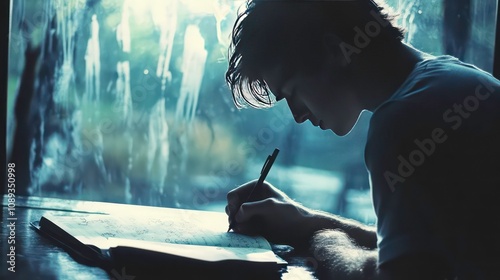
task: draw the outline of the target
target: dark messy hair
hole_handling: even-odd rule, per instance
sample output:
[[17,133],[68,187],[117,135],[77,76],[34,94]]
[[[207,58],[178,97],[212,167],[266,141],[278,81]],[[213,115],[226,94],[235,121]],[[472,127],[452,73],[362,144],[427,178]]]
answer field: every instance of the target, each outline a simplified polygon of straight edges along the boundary
[[261,75],[262,70],[280,64],[291,73],[299,69],[305,73],[312,73],[320,62],[324,53],[323,45],[324,35],[331,32],[347,44],[353,45],[356,35],[356,28],[363,30],[370,23],[379,21],[379,31],[368,47],[382,43],[401,41],[403,37],[403,30],[397,27],[392,23],[394,16],[386,12],[386,7],[371,0],[247,0],[245,11],[239,14],[233,28],[231,42],[229,49],[229,66],[225,77],[233,96],[236,106],[240,108],[249,105],[256,108],[268,107],[273,103],[269,89]]

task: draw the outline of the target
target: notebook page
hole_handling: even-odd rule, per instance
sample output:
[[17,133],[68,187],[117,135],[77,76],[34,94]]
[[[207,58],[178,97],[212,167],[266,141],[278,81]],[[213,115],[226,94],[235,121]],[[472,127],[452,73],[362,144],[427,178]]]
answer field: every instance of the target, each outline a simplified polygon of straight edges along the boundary
[[265,249],[259,248],[222,247],[177,244],[161,243],[144,241],[130,240],[123,240],[117,239],[112,241],[122,246],[145,249],[150,251],[154,251],[189,258],[215,262],[225,260],[237,260],[257,262],[279,263],[281,260],[277,258],[273,251]]
[[140,213],[125,213],[109,215],[93,214],[52,215],[48,214],[43,216],[48,219],[84,244],[93,245],[103,250],[116,245],[116,239],[126,239],[165,243],[227,247],[241,247],[271,249],[269,243],[263,237],[251,237],[231,232],[227,234],[227,216],[222,213],[202,211],[164,208],[160,211],[155,211]]

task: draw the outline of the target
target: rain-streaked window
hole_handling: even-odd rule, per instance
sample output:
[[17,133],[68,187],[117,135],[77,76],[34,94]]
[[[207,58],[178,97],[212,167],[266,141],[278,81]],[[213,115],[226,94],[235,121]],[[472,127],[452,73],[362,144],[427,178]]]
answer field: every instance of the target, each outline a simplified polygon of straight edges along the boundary
[[[16,162],[17,193],[27,195],[117,202],[223,211],[227,191],[246,181],[257,178],[265,158],[278,146],[281,152],[267,179],[298,201],[311,207],[341,214],[368,223],[374,222],[368,179],[363,157],[369,114],[364,112],[351,134],[339,138],[331,132],[322,131],[306,123],[299,125],[294,122],[284,101],[271,109],[261,110],[249,109],[237,110],[224,80],[227,63],[228,38],[242,0],[11,0],[11,30],[9,54],[7,150],[11,160]],[[399,15],[399,23],[407,29],[406,42],[433,55],[449,54],[492,72],[495,31],[496,0],[386,0]]]

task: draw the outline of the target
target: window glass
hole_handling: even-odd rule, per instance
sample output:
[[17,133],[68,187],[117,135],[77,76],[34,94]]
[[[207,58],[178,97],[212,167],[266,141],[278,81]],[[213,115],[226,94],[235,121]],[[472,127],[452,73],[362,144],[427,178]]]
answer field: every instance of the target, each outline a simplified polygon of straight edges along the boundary
[[385,0],[399,15],[398,23],[406,29],[406,42],[426,52],[436,55],[447,54],[452,55],[466,62],[471,63],[486,71],[491,73],[493,68],[493,61],[497,4],[496,0],[481,1],[477,0]]
[[[12,0],[8,95],[8,127],[7,142],[8,154],[17,166],[19,194],[224,211],[226,192],[246,181],[257,178],[265,158],[278,146],[281,152],[267,179],[304,205],[341,214],[368,223],[375,222],[369,191],[368,175],[364,166],[363,153],[370,113],[363,113],[353,131],[345,137],[337,137],[331,132],[321,131],[308,123],[295,124],[284,101],[271,109],[261,110],[248,109],[236,110],[224,79],[227,62],[228,37],[242,1],[226,0],[64,0]],[[399,23],[407,29],[406,42],[434,55],[451,54],[491,72],[494,43],[496,1],[386,0],[400,16]]]

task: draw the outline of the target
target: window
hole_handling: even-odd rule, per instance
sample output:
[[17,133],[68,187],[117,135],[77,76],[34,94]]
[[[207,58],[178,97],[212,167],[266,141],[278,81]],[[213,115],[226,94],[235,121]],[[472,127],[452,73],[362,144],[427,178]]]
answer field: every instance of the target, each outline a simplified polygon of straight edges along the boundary
[[471,63],[486,71],[491,73],[493,69],[493,59],[494,51],[497,1],[491,0],[484,1],[472,0],[430,0],[426,1],[420,0],[385,0],[400,15],[399,23],[407,29],[406,41],[419,49],[435,55],[446,54],[452,55],[466,62]]
[[[305,205],[341,214],[368,223],[375,222],[363,158],[364,146],[370,114],[364,113],[353,131],[342,139],[330,132],[320,131],[308,123],[296,125],[283,101],[270,110],[236,110],[223,77],[226,67],[227,39],[234,22],[237,8],[244,2],[229,0],[66,0],[11,0],[11,30],[9,54],[7,113],[7,152],[17,166],[19,194],[201,209],[223,211],[227,191],[246,181],[256,178],[266,157],[277,146],[281,152],[267,179]],[[386,0],[400,15],[400,23],[408,29],[407,42],[434,55],[451,54],[491,72],[495,32],[496,1],[464,0]]]

